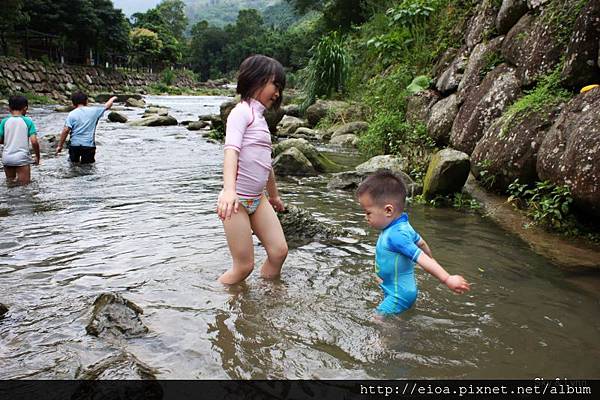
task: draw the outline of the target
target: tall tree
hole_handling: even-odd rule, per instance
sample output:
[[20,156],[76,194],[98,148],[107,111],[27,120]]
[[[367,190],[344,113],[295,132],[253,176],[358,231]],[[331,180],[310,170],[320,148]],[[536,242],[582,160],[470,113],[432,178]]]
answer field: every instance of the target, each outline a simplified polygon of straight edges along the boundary
[[180,0],[163,0],[156,8],[159,13],[166,24],[166,27],[173,36],[180,42],[184,40],[184,33],[188,25],[188,20],[185,13],[185,3]]

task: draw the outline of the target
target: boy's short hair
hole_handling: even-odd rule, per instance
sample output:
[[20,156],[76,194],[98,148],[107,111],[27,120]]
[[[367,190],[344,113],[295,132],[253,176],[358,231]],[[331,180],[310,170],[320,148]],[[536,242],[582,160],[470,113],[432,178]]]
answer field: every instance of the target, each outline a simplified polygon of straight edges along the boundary
[[402,179],[397,175],[387,169],[382,169],[370,175],[358,186],[356,194],[358,198],[363,195],[368,194],[376,204],[381,205],[385,203],[391,203],[397,207],[400,211],[404,210],[407,192],[406,187]]
[[281,63],[273,58],[262,55],[254,55],[247,58],[241,63],[238,74],[238,78],[236,92],[241,95],[242,100],[247,101],[273,77],[275,85],[279,88],[279,96],[276,102],[273,103],[273,106],[276,110],[281,105],[282,97],[282,93],[286,84],[285,72]]
[[10,110],[19,111],[20,111],[28,107],[28,101],[26,97],[18,95],[13,96],[9,97],[9,106]]
[[83,105],[87,104],[88,98],[88,96],[84,93],[79,91],[72,94],[71,99],[74,106]]

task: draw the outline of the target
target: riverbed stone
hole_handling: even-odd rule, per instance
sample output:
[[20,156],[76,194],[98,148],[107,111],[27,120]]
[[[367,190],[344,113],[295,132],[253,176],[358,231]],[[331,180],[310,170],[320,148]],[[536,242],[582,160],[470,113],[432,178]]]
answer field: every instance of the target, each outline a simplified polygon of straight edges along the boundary
[[442,95],[447,96],[456,91],[463,77],[464,71],[466,67],[468,59],[468,53],[466,48],[462,48],[457,53],[454,59],[439,77],[436,82],[436,88]]
[[445,145],[449,143],[449,138],[453,123],[458,113],[460,105],[458,94],[453,94],[445,98],[434,104],[430,112],[427,122],[427,127],[428,135],[439,145]]
[[129,120],[127,118],[124,114],[114,111],[113,111],[109,113],[108,118],[109,121],[119,123],[125,123]]
[[0,304],[0,320],[4,318],[4,317],[8,312],[9,308],[5,305],[1,303]]
[[528,10],[527,1],[525,0],[503,0],[500,9],[496,18],[496,29],[498,34],[503,35],[509,32],[509,31]]
[[86,332],[91,335],[96,336],[125,337],[126,338],[139,337],[145,335],[149,330],[140,319],[140,315],[143,314],[143,310],[134,303],[124,298],[120,294],[110,293],[105,293],[98,296],[94,302],[94,307],[90,321],[86,327]]
[[285,211],[277,213],[286,239],[291,247],[296,247],[303,244],[318,241],[329,241],[341,237],[347,236],[347,232],[341,228],[329,223],[322,222],[316,219],[311,212],[295,206],[288,206]]
[[142,117],[146,117],[150,115],[157,115],[164,116],[168,115],[169,110],[167,109],[168,108],[151,106],[145,109]]
[[295,104],[290,104],[282,107],[282,112],[283,110],[284,115],[295,117],[300,117],[300,110],[299,105]]
[[498,119],[488,128],[483,137],[477,144],[471,158],[471,171],[475,177],[479,177],[482,170],[486,170],[486,176],[494,176],[493,180],[490,180],[489,188],[501,191],[506,191],[511,183],[517,178],[521,184],[531,184],[539,179],[536,170],[537,154],[547,132],[560,112],[560,105],[548,104],[537,110],[526,109],[510,115],[505,115]]
[[325,100],[317,100],[316,102],[307,108],[305,114],[309,124],[309,127],[313,127],[317,125],[319,121],[331,113],[341,113],[350,106],[349,103],[341,101]]
[[523,86],[531,86],[541,77],[550,73],[558,65],[566,47],[559,38],[558,32],[560,28],[559,24],[552,24],[545,21],[549,18],[546,14],[553,11],[544,9],[539,16],[529,13],[525,14],[509,32],[503,42],[502,52],[503,58],[516,67],[516,75]]
[[187,124],[186,128],[191,131],[196,131],[211,127],[210,122],[206,121],[192,121]]
[[281,176],[312,176],[317,175],[317,171],[313,165],[305,155],[296,147],[291,147],[274,158],[273,163],[273,169],[276,175]]
[[302,119],[293,116],[285,115],[282,119],[277,126],[277,132],[278,136],[288,136],[296,132],[297,129],[303,127],[308,127],[308,122]]
[[309,127],[300,127],[291,135],[288,137],[293,138],[304,139],[314,141],[316,140],[320,140],[320,132],[316,130],[308,128]]
[[561,75],[562,80],[564,84],[578,90],[582,87],[591,84],[600,83],[600,68],[597,63],[600,54],[599,50],[600,44],[600,1],[588,1],[587,5],[584,7],[576,21],[575,26],[568,45],[563,69]]
[[369,174],[377,171],[382,169],[386,169],[390,170],[395,173],[403,173],[404,170],[408,168],[408,163],[406,159],[400,156],[392,155],[379,155],[373,157],[366,161],[356,166],[355,170],[360,173],[365,174]]
[[332,139],[339,136],[352,134],[353,135],[359,135],[363,133],[367,130],[369,126],[367,122],[361,121],[353,121],[339,126],[335,126],[332,130],[330,139]]
[[[149,366],[130,353],[122,350],[120,353],[110,355],[87,367],[77,375],[77,379],[82,380],[135,380],[142,386],[138,387],[133,387],[129,385],[125,385],[120,389],[127,390],[136,388],[128,394],[122,393],[118,393],[122,395],[113,398],[140,398],[151,398],[162,399],[162,393],[160,397],[151,396],[149,397],[140,397],[141,393],[147,396],[151,393],[138,390],[143,388],[143,381],[156,380],[157,370]],[[102,390],[107,390],[112,385],[104,385],[107,387]],[[74,398],[89,398],[87,397],[71,397]],[[112,398],[114,397],[102,397],[105,398]]]
[[428,89],[409,96],[406,113],[406,119],[410,124],[425,123],[433,106],[441,99],[440,93],[434,90]]
[[149,126],[147,127],[156,126],[166,126],[177,125],[178,121],[173,117],[169,115],[164,116],[158,115],[152,115],[141,119],[133,121],[129,123],[132,126]]
[[142,108],[146,107],[146,104],[144,100],[142,99],[138,99],[130,97],[125,102],[126,106],[131,107]]
[[[356,189],[363,180],[376,170],[367,172],[354,170],[355,171],[346,171],[332,174],[331,178],[326,186],[330,190],[337,190],[352,191]],[[407,174],[402,171],[391,171],[401,178],[407,190],[407,195],[411,197],[420,194],[422,191],[422,186],[414,182]]]
[[56,112],[67,113],[72,111],[76,108],[72,105],[61,105],[63,106],[59,106],[55,107],[54,111]]
[[565,107],[546,135],[538,152],[537,165],[537,171],[541,180],[548,180],[557,185],[567,185],[570,189],[574,201],[574,205],[586,215],[593,215],[600,218],[600,87],[574,97]]
[[340,171],[341,167],[322,154],[318,152],[316,148],[305,139],[287,139],[273,146],[272,154],[274,158],[289,149],[295,147],[308,159],[313,167],[319,172],[335,172]]
[[521,93],[520,85],[514,69],[505,64],[501,64],[488,74],[480,86],[471,92],[460,109],[454,122],[450,137],[450,144],[456,149],[471,154],[475,146],[491,123],[502,114],[504,110],[518,98]]
[[344,147],[349,148],[357,148],[359,141],[359,139],[357,135],[351,134],[345,134],[343,135],[339,135],[335,137],[331,138],[329,144],[331,145]]
[[452,149],[448,148],[440,151],[433,156],[428,167],[423,187],[423,195],[429,199],[439,195],[447,195],[461,191],[468,177],[470,169],[470,165],[469,156],[465,153]]

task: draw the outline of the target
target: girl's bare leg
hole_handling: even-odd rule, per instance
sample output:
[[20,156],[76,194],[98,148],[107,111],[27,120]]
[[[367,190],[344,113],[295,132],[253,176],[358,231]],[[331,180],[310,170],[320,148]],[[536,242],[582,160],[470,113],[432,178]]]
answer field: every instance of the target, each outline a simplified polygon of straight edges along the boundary
[[288,253],[288,246],[279,220],[273,208],[268,201],[268,199],[263,194],[258,209],[250,217],[252,228],[267,252],[267,258],[261,268],[261,277],[271,279],[278,277],[281,271],[282,265],[286,258]]
[[228,244],[233,260],[232,268],[227,271],[218,279],[220,283],[232,285],[242,281],[250,274],[254,267],[254,252],[252,238],[252,232],[249,218],[245,209],[240,205],[238,212],[231,215],[231,219],[223,221],[226,236]]

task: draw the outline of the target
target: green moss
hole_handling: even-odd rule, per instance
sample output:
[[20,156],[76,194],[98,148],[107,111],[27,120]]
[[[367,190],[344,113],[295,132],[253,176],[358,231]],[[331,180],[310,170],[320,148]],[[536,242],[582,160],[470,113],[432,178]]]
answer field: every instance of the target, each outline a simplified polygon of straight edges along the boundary
[[29,103],[32,104],[37,104],[42,105],[53,104],[57,102],[55,101],[49,97],[44,95],[40,95],[33,92],[26,92],[22,94],[22,95],[27,98]]
[[568,44],[574,29],[575,23],[583,8],[587,4],[589,0],[553,0],[545,7],[542,13],[542,21],[544,25],[553,29],[559,42],[565,46]]

